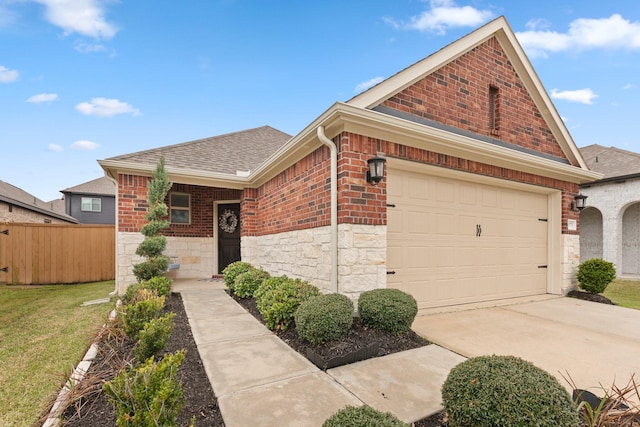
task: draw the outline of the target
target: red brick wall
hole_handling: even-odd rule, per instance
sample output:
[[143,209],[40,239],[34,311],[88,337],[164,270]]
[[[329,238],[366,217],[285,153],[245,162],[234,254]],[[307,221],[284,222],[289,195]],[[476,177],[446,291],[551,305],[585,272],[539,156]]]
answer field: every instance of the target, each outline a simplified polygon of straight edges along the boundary
[[[170,191],[191,194],[191,224],[173,224],[168,228],[163,230],[162,234],[168,236],[193,237],[213,237],[217,222],[214,216],[214,201],[240,200],[242,196],[242,191],[183,184],[173,184]],[[147,222],[145,216],[148,210],[147,196],[149,177],[120,174],[118,182],[118,231],[125,232],[139,232]],[[169,205],[168,196],[165,202]]]
[[[566,158],[557,142],[506,56],[497,39],[491,39],[385,101],[382,105],[394,109],[494,138],[513,144],[559,157]],[[498,88],[497,101],[498,108],[497,123],[497,132],[492,132],[489,96],[489,91],[492,86]]]

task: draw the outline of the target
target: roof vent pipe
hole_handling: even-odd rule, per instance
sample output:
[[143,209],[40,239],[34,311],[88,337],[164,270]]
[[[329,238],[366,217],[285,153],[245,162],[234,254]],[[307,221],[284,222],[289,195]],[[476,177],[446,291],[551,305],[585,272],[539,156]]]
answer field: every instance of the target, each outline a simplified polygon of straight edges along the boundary
[[317,131],[318,137],[323,144],[329,147],[331,156],[331,182],[330,186],[331,190],[330,211],[330,240],[331,262],[331,275],[330,279],[332,292],[337,293],[338,289],[338,233],[337,210],[337,146],[324,134],[324,126],[318,126]]

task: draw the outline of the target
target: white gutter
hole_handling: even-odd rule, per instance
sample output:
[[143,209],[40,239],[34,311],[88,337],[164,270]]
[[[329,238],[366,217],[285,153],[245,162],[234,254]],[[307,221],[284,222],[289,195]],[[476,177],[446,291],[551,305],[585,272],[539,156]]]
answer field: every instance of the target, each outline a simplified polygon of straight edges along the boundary
[[331,269],[331,288],[334,293],[338,293],[338,233],[337,210],[337,146],[324,134],[324,126],[320,125],[317,129],[317,133],[318,137],[323,144],[329,147],[331,156],[331,181],[330,232]]

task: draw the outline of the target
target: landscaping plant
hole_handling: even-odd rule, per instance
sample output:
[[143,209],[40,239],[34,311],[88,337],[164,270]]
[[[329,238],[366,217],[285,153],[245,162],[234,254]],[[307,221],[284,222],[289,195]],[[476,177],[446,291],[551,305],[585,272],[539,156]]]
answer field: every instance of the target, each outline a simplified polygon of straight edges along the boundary
[[396,334],[400,334],[409,332],[418,310],[415,298],[407,293],[397,289],[388,289],[377,289],[363,292],[358,299],[358,312],[364,324],[376,329]]
[[251,264],[241,261],[237,261],[230,264],[222,270],[223,276],[223,280],[226,288],[229,293],[234,293],[235,283],[237,276],[248,271],[252,268],[255,268]]
[[165,219],[168,214],[168,208],[164,201],[166,196],[170,189],[172,184],[168,181],[168,177],[164,167],[164,158],[161,158],[153,174],[153,179],[149,182],[148,193],[149,212],[144,217],[149,222],[142,227],[141,232],[145,237],[136,250],[136,254],[146,258],[146,260],[133,266],[133,272],[139,282],[150,279],[156,276],[161,276],[165,274],[167,270],[169,262],[169,258],[163,255],[167,242],[166,238],[160,234],[161,230],[168,227],[170,223]]
[[481,427],[544,426],[553,427],[578,427],[580,424],[576,407],[568,393],[552,375],[528,362],[513,356],[498,356],[494,355],[471,358],[453,368],[442,387],[442,399],[451,427],[464,427],[468,426]]
[[142,329],[139,333],[139,338],[135,350],[136,357],[139,362],[143,362],[149,358],[155,356],[159,356],[160,352],[164,349],[173,329],[173,319],[176,313],[167,313],[166,315],[152,319],[145,323]]
[[323,423],[322,427],[410,427],[410,424],[405,423],[400,420],[394,415],[389,412],[384,413],[365,405],[360,407],[348,406],[334,414]]
[[235,278],[233,290],[236,295],[241,298],[246,298],[253,297],[255,292],[264,281],[270,277],[269,273],[264,270],[252,267],[248,271],[241,273]]
[[154,291],[140,290],[138,294],[148,292],[152,293],[148,298],[139,300],[133,303],[124,305],[119,309],[119,314],[122,319],[124,330],[127,336],[137,341],[140,332],[144,327],[145,324],[151,320],[160,316],[161,312],[165,305],[165,297],[159,297]]
[[142,282],[143,287],[151,290],[155,290],[159,296],[169,297],[171,293],[171,289],[172,281],[169,277],[162,275],[160,276],[154,276],[149,279]]
[[112,380],[104,384],[104,389],[116,411],[118,427],[155,427],[159,426],[170,427],[177,426],[176,419],[184,404],[183,390],[178,380],[178,369],[185,357],[185,351],[177,351],[176,353],[167,355],[160,361],[156,363],[152,357],[139,366],[122,372]]
[[293,321],[295,312],[299,305],[311,297],[320,295],[320,291],[314,286],[306,282],[299,279],[291,279],[286,276],[273,277],[264,281],[259,287],[254,294],[257,307],[264,319],[267,327],[272,330],[286,330]]
[[616,277],[616,271],[613,263],[598,258],[594,258],[583,262],[578,267],[577,278],[580,288],[590,293],[598,294],[604,292],[606,288]]
[[294,316],[297,331],[300,336],[312,344],[316,345],[335,340],[345,337],[351,329],[353,321],[353,315],[354,307],[352,302],[346,295],[335,293],[313,297],[301,303],[297,309]]

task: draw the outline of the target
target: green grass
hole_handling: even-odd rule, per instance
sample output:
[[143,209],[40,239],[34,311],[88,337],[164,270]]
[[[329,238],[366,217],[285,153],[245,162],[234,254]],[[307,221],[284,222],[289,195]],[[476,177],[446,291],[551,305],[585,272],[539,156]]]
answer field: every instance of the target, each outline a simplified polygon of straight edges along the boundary
[[51,398],[57,394],[73,368],[84,355],[99,328],[105,321],[113,304],[109,303],[80,307],[82,302],[107,297],[114,288],[114,281],[87,284],[20,287],[0,285],[0,372],[0,425],[7,427],[33,426],[51,402]]
[[610,284],[602,294],[617,304],[621,306],[640,310],[640,281],[634,280],[625,280],[617,279]]

